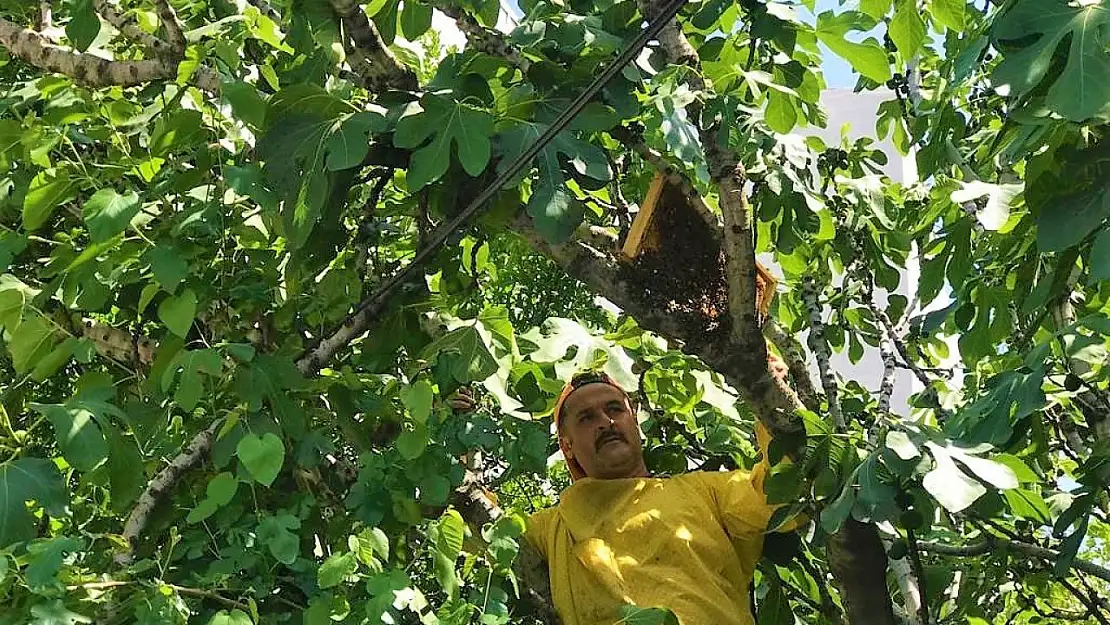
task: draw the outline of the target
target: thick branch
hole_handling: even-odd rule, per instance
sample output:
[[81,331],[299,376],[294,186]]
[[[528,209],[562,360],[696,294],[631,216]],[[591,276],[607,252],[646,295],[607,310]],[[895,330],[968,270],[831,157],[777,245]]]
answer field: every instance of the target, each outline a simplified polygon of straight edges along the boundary
[[930,625],[930,617],[929,606],[927,600],[928,596],[927,581],[914,531],[907,529],[908,551],[920,594],[927,601],[921,601],[918,606],[918,614],[922,625]]
[[116,563],[129,564],[133,557],[134,543],[144,531],[152,513],[160,499],[174,486],[183,474],[202,461],[211,450],[220,421],[216,421],[195,436],[171,462],[150,481],[126,520],[122,535],[129,547],[115,556]]
[[93,87],[100,87],[112,85],[133,86],[156,80],[176,78],[176,65],[159,60],[111,61],[89,54],[76,53],[48,42],[40,33],[20,27],[10,21],[0,18],[0,43],[13,55],[41,69],[66,75],[81,84]]
[[338,352],[369,330],[370,326],[382,317],[393,298],[400,291],[417,286],[424,278],[423,271],[415,271],[406,279],[394,284],[389,288],[381,288],[362,301],[340,326],[297,360],[296,365],[299,371],[307,376],[315,373],[332,359]]
[[358,52],[363,55],[368,63],[360,67],[368,89],[375,92],[379,92],[394,89],[414,92],[419,86],[415,73],[409,68],[401,63],[385,45],[376,27],[358,3],[353,0],[329,0],[333,10],[341,18],[348,36],[352,38]]
[[93,0],[93,7],[103,18],[120,32],[125,37],[141,45],[155,55],[166,54],[170,52],[169,45],[164,41],[144,31],[134,22],[118,12],[115,6],[108,0]]
[[805,354],[799,342],[786,333],[779,323],[774,318],[769,318],[764,322],[763,330],[766,337],[778,348],[786,363],[799,398],[805,407],[814,412],[820,410],[820,398],[813,384],[806,362]]
[[[984,540],[967,545],[951,545],[935,542],[918,541],[918,548],[922,551],[948,556],[967,557],[985,555],[995,551],[1000,547],[1019,554],[1055,563],[1060,554],[1058,551],[1018,541],[994,536]],[[1110,582],[1110,568],[1077,557],[1073,562],[1072,568]]]
[[719,197],[724,224],[724,248],[726,264],[725,268],[732,336],[737,343],[763,344],[763,358],[766,359],[766,349],[760,328],[756,294],[757,275],[751,213],[744,188],[745,176],[742,166],[737,165],[731,175],[719,182]]
[[[854,625],[872,624],[891,625],[895,622],[892,602],[886,589],[885,576],[887,557],[875,526],[862,523],[850,518],[840,530],[829,538],[828,551],[829,566],[840,585],[842,599],[850,622]],[[860,576],[865,573],[870,573],[871,580]]]
[[[171,80],[177,77],[177,63],[163,59],[130,61],[112,61],[90,54],[78,53],[50,43],[38,32],[23,28],[0,17],[0,44],[14,56],[38,68],[68,76],[80,84],[91,87],[120,86],[136,86],[159,80]],[[213,93],[220,93],[219,75],[208,67],[199,67],[193,77],[195,84],[203,90]]]

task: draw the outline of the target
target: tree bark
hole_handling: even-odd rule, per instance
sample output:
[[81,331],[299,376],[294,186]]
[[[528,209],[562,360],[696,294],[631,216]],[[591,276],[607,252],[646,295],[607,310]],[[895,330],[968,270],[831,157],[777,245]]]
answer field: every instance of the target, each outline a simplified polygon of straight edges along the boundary
[[[130,61],[111,61],[92,54],[80,53],[52,44],[40,33],[20,26],[0,17],[0,44],[14,56],[38,68],[70,77],[80,84],[90,87],[120,86],[124,87],[137,86],[160,80],[172,80],[177,77],[178,63],[166,58]],[[193,82],[202,90],[215,94],[220,92],[220,76],[210,68],[202,66],[194,73]]]
[[[830,537],[828,548],[829,565],[841,591],[841,597],[850,623],[854,625],[886,624],[894,625],[896,621],[886,583],[887,558],[875,526],[849,519],[838,533]],[[873,576],[881,571],[876,580]]]

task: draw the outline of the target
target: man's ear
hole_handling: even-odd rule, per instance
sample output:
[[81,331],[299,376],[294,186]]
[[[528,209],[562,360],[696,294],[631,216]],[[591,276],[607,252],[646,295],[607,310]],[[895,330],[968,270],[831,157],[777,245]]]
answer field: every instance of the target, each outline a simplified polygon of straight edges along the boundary
[[566,460],[570,461],[574,457],[572,445],[569,439],[560,434],[558,436],[559,446]]

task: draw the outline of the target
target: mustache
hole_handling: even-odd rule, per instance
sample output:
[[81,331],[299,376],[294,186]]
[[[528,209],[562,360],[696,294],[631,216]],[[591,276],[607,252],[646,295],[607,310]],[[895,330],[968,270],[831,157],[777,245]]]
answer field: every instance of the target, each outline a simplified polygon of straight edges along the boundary
[[627,443],[626,437],[620,432],[616,430],[607,430],[598,436],[595,442],[595,450],[599,450],[603,445],[612,440],[620,440]]

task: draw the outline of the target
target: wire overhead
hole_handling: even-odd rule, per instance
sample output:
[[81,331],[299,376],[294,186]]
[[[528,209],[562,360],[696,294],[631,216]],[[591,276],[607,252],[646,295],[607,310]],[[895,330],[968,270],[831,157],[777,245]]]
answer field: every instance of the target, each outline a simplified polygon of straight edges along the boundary
[[562,132],[611,79],[638,56],[640,52],[677,14],[688,0],[674,0],[662,8],[654,18],[650,19],[644,29],[590,84],[550,125],[527,150],[520,155],[462,211],[435,230],[408,265],[384,283],[355,314],[375,305],[383,296],[411,278],[448,238],[479,211],[507,182],[515,178],[561,132]]

